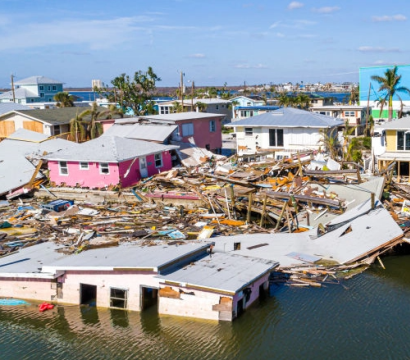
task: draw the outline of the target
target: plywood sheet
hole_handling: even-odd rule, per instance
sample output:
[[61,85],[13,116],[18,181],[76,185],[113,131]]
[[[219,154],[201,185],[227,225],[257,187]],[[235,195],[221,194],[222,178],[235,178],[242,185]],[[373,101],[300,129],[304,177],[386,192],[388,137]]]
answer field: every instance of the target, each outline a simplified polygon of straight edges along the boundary
[[0,137],[6,137],[15,132],[15,125],[14,121],[0,121]]
[[43,124],[39,122],[35,121],[23,121],[23,128],[29,130],[41,133],[43,133]]

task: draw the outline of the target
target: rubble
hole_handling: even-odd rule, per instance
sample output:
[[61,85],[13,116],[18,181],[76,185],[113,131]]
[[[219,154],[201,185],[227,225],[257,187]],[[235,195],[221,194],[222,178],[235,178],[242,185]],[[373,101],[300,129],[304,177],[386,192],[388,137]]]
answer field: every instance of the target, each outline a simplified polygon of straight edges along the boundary
[[[22,248],[49,241],[60,245],[60,251],[69,254],[78,253],[92,248],[116,246],[123,243],[134,242],[144,246],[156,246],[159,240],[171,244],[206,241],[216,241],[216,251],[227,251],[220,242],[233,243],[228,238],[264,237],[250,245],[242,255],[263,257],[264,253],[281,264],[271,280],[275,283],[286,283],[293,286],[317,286],[340,283],[340,278],[347,278],[365,269],[382,254],[398,244],[407,241],[405,237],[410,229],[410,186],[394,183],[388,170],[381,176],[364,175],[359,166],[329,162],[321,155],[315,159],[312,152],[277,161],[270,159],[247,162],[238,157],[201,159],[201,165],[176,168],[140,181],[133,189],[104,190],[96,192],[84,189],[49,188],[38,191],[34,198],[21,198],[0,202],[0,256],[6,256]],[[371,237],[376,240],[366,248],[357,245],[364,235],[359,230],[370,226],[375,221],[382,221],[387,230],[377,238],[373,231]],[[340,246],[341,252],[350,256],[336,256],[328,246],[345,233],[344,241]],[[277,249],[270,254],[266,249],[279,242],[293,248],[283,253]],[[293,241],[297,239],[305,238],[305,246]],[[328,171],[322,170],[321,163],[328,164]],[[293,261],[284,261],[284,255]],[[390,212],[386,217],[384,207]],[[396,222],[401,230],[397,231]]]

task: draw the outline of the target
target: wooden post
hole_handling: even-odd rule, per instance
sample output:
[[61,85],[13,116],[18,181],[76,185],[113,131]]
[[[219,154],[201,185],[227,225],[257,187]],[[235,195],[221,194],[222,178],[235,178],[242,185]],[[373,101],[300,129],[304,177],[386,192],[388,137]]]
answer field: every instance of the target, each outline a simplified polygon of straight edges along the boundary
[[377,258],[380,264],[383,269],[386,269],[382,261],[378,255]]
[[192,89],[191,93],[192,97],[191,102],[191,111],[194,111],[194,81],[192,81]]
[[260,223],[260,227],[264,227],[263,226],[266,210],[267,198],[267,194],[265,194],[263,205],[263,207]]
[[360,185],[361,181],[362,183],[360,173],[360,169],[361,168],[357,167],[357,176],[358,182]]
[[14,76],[15,75],[11,74],[11,83],[12,89],[13,101],[15,104],[15,95],[14,80]]
[[289,209],[287,207],[286,212],[287,219],[288,225],[288,232],[291,233],[292,233],[292,228],[290,218],[291,220],[291,217],[289,213]]
[[400,182],[400,176],[401,178],[400,174],[401,176],[400,171],[400,161],[398,161],[397,168],[397,173],[398,175],[397,182]]
[[371,195],[371,209],[374,209],[375,207],[375,193],[372,192]]
[[238,219],[236,218],[235,203],[235,197],[234,190],[233,186],[235,185],[231,184],[230,189],[231,200],[232,210],[232,216],[234,219]]
[[248,206],[247,219],[247,223],[250,224],[251,218],[251,213],[253,197],[253,192],[250,192],[248,196]]
[[275,230],[278,230],[279,229],[280,223],[284,215],[284,213],[286,209],[287,205],[287,201],[285,201],[281,211],[281,213],[279,217],[278,221],[276,225]]

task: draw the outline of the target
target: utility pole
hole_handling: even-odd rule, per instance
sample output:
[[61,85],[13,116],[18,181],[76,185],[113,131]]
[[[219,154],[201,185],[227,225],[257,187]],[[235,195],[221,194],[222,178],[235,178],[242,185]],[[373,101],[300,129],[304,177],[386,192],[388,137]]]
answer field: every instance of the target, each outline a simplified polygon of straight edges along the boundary
[[[370,97],[371,85],[371,81],[369,84],[368,98],[367,101],[367,109],[366,120],[366,124],[365,129],[366,127],[366,134],[364,135],[368,136],[368,130],[369,114],[369,109],[370,111],[369,105]],[[359,93],[359,100],[360,98],[360,91]]]
[[190,111],[194,111],[194,81],[192,81],[191,96],[192,94],[191,102],[191,106],[192,110]]
[[14,81],[14,76],[15,75],[11,74],[11,83],[12,89],[13,101],[15,104],[15,96]]
[[180,97],[182,107],[183,105],[183,73],[181,70],[180,75],[180,85],[181,87],[180,92]]

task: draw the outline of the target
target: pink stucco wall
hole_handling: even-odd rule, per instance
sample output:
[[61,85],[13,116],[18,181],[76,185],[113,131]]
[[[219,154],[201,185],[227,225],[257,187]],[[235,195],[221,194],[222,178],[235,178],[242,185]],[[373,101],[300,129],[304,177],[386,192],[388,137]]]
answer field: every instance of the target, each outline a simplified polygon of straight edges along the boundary
[[30,300],[46,301],[50,301],[54,299],[57,293],[57,287],[52,285],[52,281],[48,279],[20,278],[0,278],[0,297],[10,298],[14,298]]
[[[197,146],[205,148],[208,143],[211,151],[212,150],[218,149],[222,148],[222,139],[221,126],[222,120],[219,118],[204,118],[206,119],[185,120],[181,120],[177,122],[179,129],[179,133],[182,138],[182,142],[190,142],[187,140],[191,137],[193,137]],[[194,128],[194,132],[193,136],[188,136],[182,137],[182,124],[186,123],[193,123]],[[215,120],[216,127],[215,132],[210,132],[210,120]]]
[[106,119],[108,120],[103,120],[99,121],[102,125],[104,134],[115,122],[115,119]]
[[[76,186],[77,184],[82,187],[99,188],[111,185],[116,185],[120,183],[122,187],[128,187],[134,185],[141,179],[141,175],[139,165],[139,159],[134,160],[129,160],[119,163],[109,163],[109,174],[100,174],[99,163],[93,162],[89,162],[89,170],[84,170],[80,169],[79,161],[67,161],[68,175],[61,175],[59,172],[59,161],[49,161],[48,164],[50,180],[58,185],[64,183],[68,186]],[[171,155],[169,151],[162,152],[162,162],[163,166],[158,169],[155,165],[155,155],[153,154],[146,156],[148,176],[156,175],[160,172],[172,169],[172,162]],[[123,177],[129,170],[127,177]]]

